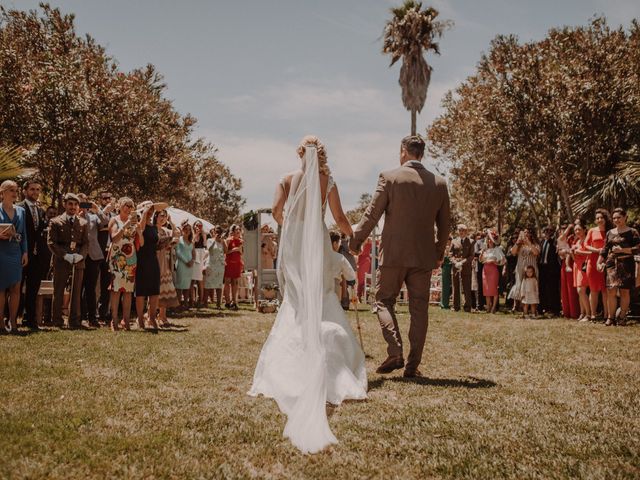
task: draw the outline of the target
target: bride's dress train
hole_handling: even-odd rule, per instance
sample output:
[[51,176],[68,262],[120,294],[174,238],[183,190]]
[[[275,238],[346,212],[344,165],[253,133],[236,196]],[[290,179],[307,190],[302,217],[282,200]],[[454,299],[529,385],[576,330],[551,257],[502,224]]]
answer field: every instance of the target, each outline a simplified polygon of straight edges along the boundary
[[337,441],[330,429],[326,413],[326,402],[337,405],[348,399],[366,399],[367,381],[364,355],[346,318],[334,289],[334,278],[339,270],[323,219],[324,207],[321,203],[315,151],[309,147],[305,157],[307,169],[292,189],[285,207],[285,219],[280,245],[280,282],[284,287],[283,301],[270,334],[264,345],[257,364],[252,385],[249,394],[253,396],[262,395],[275,399],[280,409],[289,418],[283,434],[304,453],[314,453]]

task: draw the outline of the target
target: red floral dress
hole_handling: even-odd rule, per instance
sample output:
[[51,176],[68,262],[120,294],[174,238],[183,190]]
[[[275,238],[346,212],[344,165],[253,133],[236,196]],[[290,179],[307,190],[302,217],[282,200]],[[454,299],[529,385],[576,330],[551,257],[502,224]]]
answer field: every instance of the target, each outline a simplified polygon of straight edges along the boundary
[[[134,291],[137,261],[136,248],[135,249],[136,229],[133,227],[128,227],[124,232],[123,236],[116,242],[112,242],[110,249],[109,260],[109,269],[112,275],[112,279],[110,289],[117,292],[130,293]],[[115,217],[115,221],[118,225],[118,229],[122,229],[124,223],[119,217]]]

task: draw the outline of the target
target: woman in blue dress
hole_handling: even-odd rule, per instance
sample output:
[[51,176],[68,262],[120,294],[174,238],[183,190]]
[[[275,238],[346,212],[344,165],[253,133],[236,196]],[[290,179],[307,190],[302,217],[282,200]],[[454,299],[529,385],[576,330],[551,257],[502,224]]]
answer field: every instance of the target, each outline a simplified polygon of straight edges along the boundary
[[17,316],[20,298],[20,289],[23,267],[26,266],[28,260],[26,227],[25,220],[25,212],[23,208],[15,205],[18,194],[18,186],[14,181],[6,180],[0,186],[0,311],[0,315],[4,320],[5,304],[8,296],[9,308],[9,331],[17,334]]

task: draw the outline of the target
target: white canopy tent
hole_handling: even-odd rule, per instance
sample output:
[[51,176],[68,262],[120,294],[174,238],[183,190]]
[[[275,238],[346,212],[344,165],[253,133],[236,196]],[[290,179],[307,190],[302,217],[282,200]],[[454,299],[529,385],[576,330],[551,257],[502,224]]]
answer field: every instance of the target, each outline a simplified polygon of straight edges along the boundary
[[192,214],[183,210],[174,207],[170,207],[166,209],[170,216],[172,221],[176,226],[180,226],[185,220],[189,222],[192,226],[194,222],[199,220],[202,224],[205,232],[209,233],[212,228],[214,228],[214,225],[207,221],[199,218]]

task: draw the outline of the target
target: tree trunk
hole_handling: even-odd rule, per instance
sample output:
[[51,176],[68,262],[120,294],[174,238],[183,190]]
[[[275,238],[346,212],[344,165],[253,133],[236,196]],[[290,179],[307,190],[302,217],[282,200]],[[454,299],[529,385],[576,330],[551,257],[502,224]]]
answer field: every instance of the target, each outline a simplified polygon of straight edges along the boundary
[[535,208],[534,204],[529,193],[518,180],[514,176],[514,181],[519,190],[522,192],[534,216],[535,221],[537,230],[540,231],[541,229],[541,224],[538,212]]
[[411,113],[411,135],[414,136],[416,135],[416,128],[417,112],[414,110],[412,110]]

